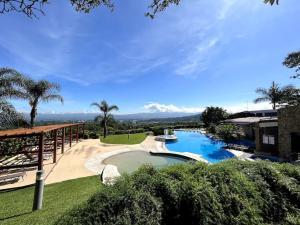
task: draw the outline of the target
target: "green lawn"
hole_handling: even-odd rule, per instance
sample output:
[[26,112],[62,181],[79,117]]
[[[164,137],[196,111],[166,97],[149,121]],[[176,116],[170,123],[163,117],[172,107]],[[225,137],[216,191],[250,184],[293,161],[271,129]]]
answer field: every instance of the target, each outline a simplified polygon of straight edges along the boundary
[[110,135],[105,138],[101,137],[101,142],[111,144],[138,144],[145,140],[146,136],[146,134],[144,133],[137,133],[135,134],[130,134],[128,140],[128,134],[114,135]]
[[43,209],[38,211],[33,212],[31,211],[34,191],[34,187],[29,187],[9,192],[0,192],[0,225],[46,225],[52,224],[56,220],[64,213],[71,208],[87,200],[89,197],[100,189],[101,185],[99,178],[100,177],[94,176],[92,177],[82,178],[63,182],[55,184],[46,185],[44,191]]

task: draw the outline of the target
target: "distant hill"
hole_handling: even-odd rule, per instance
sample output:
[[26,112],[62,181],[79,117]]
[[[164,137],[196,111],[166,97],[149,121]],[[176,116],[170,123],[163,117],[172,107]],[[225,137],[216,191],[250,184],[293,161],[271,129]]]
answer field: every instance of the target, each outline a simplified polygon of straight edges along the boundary
[[[190,113],[183,113],[175,112],[177,113],[164,112],[160,112],[158,113],[143,113],[127,114],[119,115],[121,114],[114,115],[115,119],[122,121],[130,121],[137,120],[135,121],[150,120],[171,120],[176,121],[176,120],[180,121],[185,120],[192,120],[196,118],[199,118],[199,115],[197,115]],[[68,113],[54,114],[50,114],[40,113],[39,115],[38,113],[36,120],[40,122],[55,121],[89,121],[94,120],[95,116],[100,115],[97,113]],[[24,114],[25,118],[29,119],[29,114]]]
[[192,115],[178,117],[164,118],[157,118],[146,120],[144,121],[151,122],[196,122],[200,121],[200,118],[201,114],[196,114]]

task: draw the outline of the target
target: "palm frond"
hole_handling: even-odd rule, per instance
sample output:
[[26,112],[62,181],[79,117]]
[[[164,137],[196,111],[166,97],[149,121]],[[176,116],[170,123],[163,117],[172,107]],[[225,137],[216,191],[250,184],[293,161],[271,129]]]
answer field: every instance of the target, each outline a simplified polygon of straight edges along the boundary
[[99,110],[101,108],[100,104],[96,102],[95,102],[90,105],[91,107],[94,106],[98,108]]
[[61,102],[62,104],[64,101],[64,100],[62,96],[57,94],[53,94],[51,95],[50,95],[42,97],[42,100],[46,102],[52,101],[56,100]]
[[108,107],[108,112],[115,110],[118,111],[119,110],[118,106],[114,105]]
[[269,97],[258,97],[260,98],[256,98],[254,101],[254,103],[258,103],[263,102],[270,101]]
[[268,94],[268,90],[264,88],[257,88],[255,92],[258,94],[267,95]]

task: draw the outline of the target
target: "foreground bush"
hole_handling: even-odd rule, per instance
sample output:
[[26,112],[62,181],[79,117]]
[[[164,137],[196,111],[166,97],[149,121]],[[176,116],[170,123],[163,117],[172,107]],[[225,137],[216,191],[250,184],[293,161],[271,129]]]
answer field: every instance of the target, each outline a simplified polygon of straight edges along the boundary
[[287,164],[280,164],[268,162],[245,162],[234,160],[230,160],[219,164],[209,165],[203,163],[178,165],[161,170],[156,170],[151,167],[144,167],[130,176],[124,176],[117,181],[115,185],[104,187],[85,204],[73,210],[58,221],[56,225],[95,224],[130,224],[153,225],[158,224],[171,225],[184,224],[188,225],[205,224],[300,224],[300,167]]

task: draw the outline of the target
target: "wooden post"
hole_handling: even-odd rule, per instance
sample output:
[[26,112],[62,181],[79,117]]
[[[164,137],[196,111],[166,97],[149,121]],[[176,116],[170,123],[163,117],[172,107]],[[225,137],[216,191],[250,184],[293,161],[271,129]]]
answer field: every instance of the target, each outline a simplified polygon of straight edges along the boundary
[[65,128],[63,128],[62,131],[62,143],[61,152],[63,155],[64,151],[65,137]]
[[43,168],[43,159],[44,143],[44,133],[41,133],[39,136],[39,142],[38,157],[38,170],[42,170]]
[[85,128],[85,124],[82,124],[82,137],[84,140]]
[[70,126],[69,134],[70,132],[69,137],[69,145],[71,148],[72,144],[72,126]]
[[78,136],[79,132],[79,125],[77,125],[76,128],[76,143],[78,143],[78,138],[79,134]]
[[53,163],[56,163],[57,155],[57,138],[58,134],[57,136],[58,130],[56,130],[58,129],[54,130],[54,144],[53,159]]

